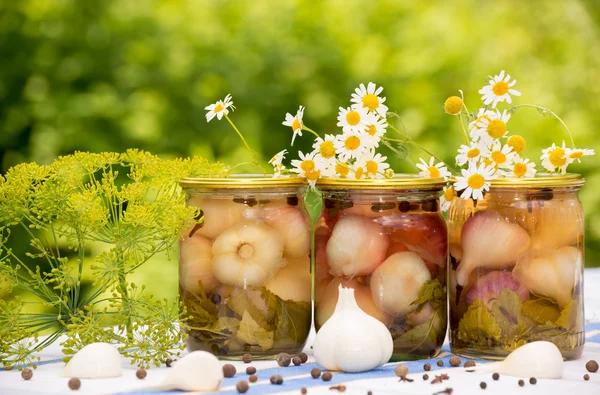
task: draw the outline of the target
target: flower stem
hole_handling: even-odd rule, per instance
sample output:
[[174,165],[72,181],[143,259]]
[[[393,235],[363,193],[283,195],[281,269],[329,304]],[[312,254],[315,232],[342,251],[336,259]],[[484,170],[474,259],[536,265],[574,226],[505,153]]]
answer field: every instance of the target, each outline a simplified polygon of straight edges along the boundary
[[254,161],[253,161],[252,165],[258,168],[264,173],[266,173],[264,169],[260,164],[257,159],[258,157],[256,153],[249,145],[242,134],[232,121],[226,113],[224,116],[232,127],[236,132],[240,138],[247,149],[252,153]]
[[319,134],[317,133],[313,130],[309,128],[304,125],[302,125],[302,130],[308,131],[309,132],[316,136],[318,138],[320,138]]
[[564,121],[555,113],[549,109],[545,107],[537,105],[531,104],[520,104],[522,105],[517,105],[512,107],[513,111],[519,108],[524,107],[534,108],[548,113],[558,120],[566,130],[569,136],[571,141],[571,145],[575,148],[575,145],[574,140],[572,134],[570,130]]
[[418,148],[427,154],[435,158],[436,160],[445,164],[455,173],[456,173],[456,171],[441,159],[414,141],[409,138],[405,140],[401,140],[388,138],[386,137],[382,137],[383,140],[402,143],[408,143]]
[[456,116],[459,121],[463,133],[463,137],[465,142],[465,145],[469,145],[469,143],[466,130],[465,129],[464,124],[462,120],[462,115],[460,114],[456,115]]

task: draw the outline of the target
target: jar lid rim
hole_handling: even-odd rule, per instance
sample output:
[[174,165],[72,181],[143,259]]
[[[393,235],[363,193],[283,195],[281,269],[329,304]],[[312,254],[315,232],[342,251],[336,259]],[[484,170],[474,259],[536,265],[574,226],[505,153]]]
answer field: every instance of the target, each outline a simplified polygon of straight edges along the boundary
[[372,189],[387,189],[410,188],[433,189],[437,189],[441,190],[447,183],[443,177],[431,178],[425,177],[415,174],[395,174],[392,178],[372,179],[354,179],[326,177],[322,178],[317,181],[317,186],[322,187],[325,189],[332,188]]
[[[507,187],[514,188],[560,187],[582,186],[585,181],[581,174],[573,173],[560,174],[552,173],[538,173],[533,177],[524,178],[508,177],[497,178],[491,181],[490,189]],[[452,176],[450,180],[452,182],[456,182],[457,180],[456,176]]]
[[306,181],[303,178],[294,176],[280,176],[276,178],[269,174],[233,174],[226,177],[201,177],[185,178],[179,181],[180,186],[184,188],[205,188],[228,189],[261,188],[294,187],[301,187],[306,185]]

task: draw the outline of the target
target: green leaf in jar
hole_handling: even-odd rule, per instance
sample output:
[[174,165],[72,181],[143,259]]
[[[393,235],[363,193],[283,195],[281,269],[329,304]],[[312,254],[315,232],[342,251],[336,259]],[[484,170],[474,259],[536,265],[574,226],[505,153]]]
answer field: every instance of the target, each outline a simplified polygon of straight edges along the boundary
[[555,323],[558,326],[571,331],[583,331],[583,319],[581,310],[577,302],[572,299],[562,310],[558,318]]
[[501,329],[503,343],[512,343],[521,339],[527,334],[527,327],[521,311],[522,309],[522,298],[509,288],[503,288],[497,300],[492,303],[492,314],[495,320]]
[[321,215],[322,211],[322,204],[323,200],[322,193],[319,189],[315,188],[306,188],[303,195],[304,205],[309,215],[310,220],[313,227],[315,226]]
[[437,312],[432,318],[432,319],[419,325],[418,325],[407,331],[400,336],[394,339],[394,350],[398,350],[409,353],[418,350],[429,352],[437,347],[437,339],[438,335],[435,326]]
[[558,305],[550,299],[546,298],[539,298],[535,299],[530,299],[524,302],[522,307],[522,311],[524,315],[534,320],[536,323],[541,324],[553,323],[557,321],[560,315],[560,311]]
[[433,309],[437,310],[441,307],[446,305],[446,296],[441,283],[439,279],[435,278],[437,279],[426,281],[421,287],[418,294],[418,298],[411,303],[411,305],[418,305],[417,311],[421,310],[425,304],[430,303]]
[[268,311],[267,317],[267,322],[270,327],[274,328],[274,340],[276,348],[280,348],[295,347],[305,342],[309,334],[311,323],[311,304],[308,302],[299,302],[288,300],[283,300],[276,295],[270,292],[265,288],[261,288],[261,293],[266,303]]
[[274,332],[266,330],[257,323],[247,311],[243,314],[237,334],[237,339],[247,344],[260,346],[263,351],[268,350],[273,348],[274,340]]
[[470,306],[460,321],[458,331],[458,338],[465,343],[475,343],[477,344],[488,339],[499,340],[502,334],[501,328],[496,321],[494,317],[487,309],[482,301],[478,298]]

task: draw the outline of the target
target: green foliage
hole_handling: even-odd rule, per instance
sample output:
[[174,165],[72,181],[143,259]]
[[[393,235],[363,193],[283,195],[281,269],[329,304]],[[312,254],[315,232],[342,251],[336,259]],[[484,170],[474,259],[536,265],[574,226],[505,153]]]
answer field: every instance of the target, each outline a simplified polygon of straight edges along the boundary
[[[103,341],[122,345],[121,351],[139,366],[157,365],[183,344],[177,321],[186,319],[185,310],[180,311],[179,304],[155,299],[127,279],[133,272],[156,254],[169,253],[182,228],[192,222],[197,215],[196,209],[185,205],[185,196],[175,181],[190,175],[203,174],[224,174],[228,169],[219,164],[211,165],[200,159],[178,159],[166,161],[143,151],[129,149],[125,154],[109,153],[96,154],[80,153],[61,157],[49,165],[21,164],[10,169],[0,184],[0,271],[7,290],[25,290],[36,297],[36,302],[48,311],[42,314],[25,311],[18,299],[0,304],[0,321],[3,333],[0,360],[5,365],[27,364],[35,353],[53,342],[63,333],[68,337],[63,346],[66,355],[71,355],[90,342]],[[29,250],[22,254],[15,253],[8,244],[11,233],[20,228],[24,230],[29,242]],[[91,265],[86,259],[86,251],[93,242],[104,245],[103,251],[96,256]],[[81,286],[84,273],[90,273],[95,280],[89,288]],[[51,333],[43,342],[37,342],[37,334],[50,329]],[[27,341],[27,348],[21,346]]]

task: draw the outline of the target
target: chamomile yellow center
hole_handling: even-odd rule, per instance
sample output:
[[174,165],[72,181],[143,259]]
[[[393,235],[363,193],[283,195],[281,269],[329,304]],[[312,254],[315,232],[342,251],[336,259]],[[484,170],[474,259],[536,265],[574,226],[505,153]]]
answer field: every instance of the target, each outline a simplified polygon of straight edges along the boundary
[[216,113],[217,113],[223,110],[224,109],[223,105],[219,103],[215,106],[213,111]]
[[455,196],[455,192],[453,187],[448,187],[444,193],[444,198],[448,201],[452,200]]
[[364,175],[364,171],[363,167],[358,167],[355,172],[355,175],[356,179],[360,179]]
[[500,151],[494,151],[491,153],[491,157],[492,161],[498,164],[503,164],[506,162],[507,158],[505,154],[504,154]]
[[479,149],[480,148],[470,148],[472,149],[468,150],[466,154],[467,158],[472,159],[477,158],[480,154],[481,153]]
[[488,120],[489,123],[490,119],[488,116],[489,115],[482,115],[477,118],[475,122],[476,122],[476,124],[481,122],[485,119]]
[[488,167],[494,165],[495,167],[495,162],[488,158],[487,157],[484,161],[485,168],[486,167]]
[[361,118],[359,113],[355,111],[348,111],[346,115],[346,121],[347,121],[349,125],[354,126],[360,123]]
[[297,118],[294,118],[294,120],[291,127],[295,131],[301,129],[302,126],[300,122]]
[[300,167],[305,173],[312,172],[315,168],[315,162],[312,160],[303,160],[300,165]]
[[507,128],[506,123],[505,123],[501,120],[495,119],[497,120],[492,120],[488,123],[487,128],[487,132],[489,136],[493,138],[498,139],[502,137],[506,134]]
[[564,166],[566,163],[565,153],[564,149],[560,148],[557,148],[550,152],[549,156],[549,160],[552,165],[558,167]]
[[378,97],[374,94],[365,94],[362,99],[363,107],[369,109],[369,111],[374,111],[378,108],[379,104],[379,100]]
[[352,151],[357,149],[360,145],[360,138],[356,136],[351,136],[347,137],[344,143],[345,148],[348,150]]
[[366,131],[369,135],[374,136],[375,136],[376,132],[377,132],[376,127],[375,125],[368,125],[366,129]]
[[582,157],[584,153],[582,152],[584,151],[575,151],[568,156],[573,159],[578,159]]
[[526,146],[526,142],[524,138],[522,136],[518,135],[514,135],[509,137],[507,141],[507,145],[513,148],[513,151],[517,153],[521,153],[525,147]]
[[377,162],[370,160],[368,161],[367,161],[365,166],[366,168],[366,172],[369,174],[376,174],[378,171],[378,166]]
[[523,177],[527,172],[527,167],[525,164],[521,163],[517,163],[514,168],[513,172],[516,177]]
[[509,87],[508,83],[504,81],[499,81],[492,86],[492,91],[496,96],[500,96],[504,95],[508,93]]
[[320,178],[320,170],[313,170],[311,171],[307,171],[305,174],[306,179],[309,180],[314,181]]
[[433,166],[429,166],[427,170],[431,178],[436,178],[440,177],[440,171],[437,167]]
[[473,174],[468,178],[467,183],[470,188],[475,189],[480,189],[484,186],[485,182],[485,181],[484,177],[480,174]]
[[335,167],[335,169],[336,173],[343,177],[347,176],[349,172],[349,168],[346,164],[342,163],[337,163]]
[[319,151],[322,157],[325,158],[329,159],[335,156],[335,150],[333,142],[329,141],[325,141],[319,145]]
[[456,96],[451,96],[445,101],[444,106],[445,112],[452,115],[458,115],[462,109],[463,105],[463,101],[460,97]]

